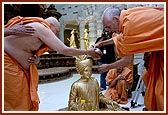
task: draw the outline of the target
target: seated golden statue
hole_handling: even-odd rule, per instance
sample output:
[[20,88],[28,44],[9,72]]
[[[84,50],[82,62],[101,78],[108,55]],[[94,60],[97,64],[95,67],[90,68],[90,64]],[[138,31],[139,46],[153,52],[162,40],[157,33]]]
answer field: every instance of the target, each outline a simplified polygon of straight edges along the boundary
[[[76,59],[76,68],[77,72],[81,75],[81,78],[76,81],[72,84],[69,96],[68,109],[70,111],[121,111],[123,110],[119,107],[118,103],[110,99],[108,99],[104,96],[100,90],[98,80],[92,77],[91,78],[92,72],[93,61],[91,59],[87,59],[87,56],[83,56],[85,55],[81,56],[78,56]],[[99,104],[105,104],[105,108],[100,108]],[[107,105],[111,105],[111,107],[109,107],[109,109]]]

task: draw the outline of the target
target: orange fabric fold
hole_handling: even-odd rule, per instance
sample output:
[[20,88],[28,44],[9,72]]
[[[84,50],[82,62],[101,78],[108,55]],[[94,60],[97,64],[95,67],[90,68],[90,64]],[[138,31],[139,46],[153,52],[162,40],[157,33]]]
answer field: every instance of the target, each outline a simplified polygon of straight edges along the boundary
[[[116,86],[115,86],[111,88],[109,87],[105,93],[106,94],[104,94],[106,98],[112,99],[117,102],[121,104],[126,104],[128,101],[128,97],[127,99],[128,93],[126,90],[127,89],[126,86],[126,82],[129,83],[130,86],[132,86],[133,80],[132,72],[129,68],[125,67],[124,66],[122,73],[120,74],[126,78],[126,80],[121,80],[117,81],[117,82]],[[107,73],[106,80],[107,82],[111,83],[117,76],[117,69],[112,69]]]
[[146,90],[144,100],[145,105],[148,110],[152,110],[155,111],[153,110],[163,111],[164,109],[164,51],[155,51],[157,52],[152,52],[150,58],[148,70],[148,73],[146,79],[144,77],[143,80],[146,81],[148,82],[146,83],[145,81],[146,88]]
[[[32,107],[26,110],[38,110],[39,102],[39,98],[37,93],[38,83],[38,73],[37,68],[35,64],[31,64],[30,67],[30,69],[29,74],[22,74],[24,78],[26,75],[27,80],[29,84],[28,83],[28,87],[30,87],[29,92],[30,93],[26,95],[30,95],[30,96],[32,103],[33,107]],[[50,28],[50,24],[43,19],[42,18],[34,17],[22,17],[19,16],[15,17],[8,21],[8,22],[5,26],[5,28],[11,27],[15,25],[15,24],[19,24],[20,23],[25,24],[33,22],[38,22],[44,25],[45,27]],[[48,46],[44,45],[36,52],[37,57],[38,56],[39,56],[50,49]],[[20,65],[21,70],[24,71],[24,70]],[[5,76],[6,78],[6,73]],[[11,91],[10,93],[12,93]],[[21,103],[20,101],[19,103]],[[23,109],[24,111],[24,108]]]
[[12,26],[16,24],[20,24],[18,23],[22,24],[25,24],[33,22],[38,22],[49,28],[50,28],[50,24],[42,18],[36,17],[23,17],[17,16],[9,20],[7,24],[6,23],[5,28],[11,27]]
[[113,38],[117,51],[118,55],[122,57],[129,54],[141,53],[148,52],[152,52],[153,55],[150,57],[148,73],[146,81],[149,83],[145,83],[147,88],[144,101],[145,105],[149,111],[162,110],[164,110],[164,62],[164,31],[164,8],[144,7],[136,7],[121,12],[121,14],[119,20],[120,20],[119,27],[120,34],[114,37]]
[[119,31],[122,33],[118,36],[113,38],[115,45],[119,54],[119,56],[123,57],[124,55],[138,53],[156,51],[163,50],[164,48],[164,13],[163,8],[159,8],[143,7],[137,7],[122,11],[119,20],[120,20],[119,27]]
[[106,78],[106,82],[110,83],[116,78],[117,74],[117,69],[113,69],[109,70],[107,74],[105,80]]
[[142,78],[145,85],[146,87],[148,84],[149,80],[147,76],[148,76],[148,72],[145,68],[142,73]]

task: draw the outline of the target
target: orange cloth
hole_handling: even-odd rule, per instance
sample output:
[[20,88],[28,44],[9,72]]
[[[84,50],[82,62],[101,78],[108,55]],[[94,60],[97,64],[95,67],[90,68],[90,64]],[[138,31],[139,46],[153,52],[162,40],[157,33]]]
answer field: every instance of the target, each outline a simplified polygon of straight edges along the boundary
[[[105,93],[104,95],[106,95],[104,96],[110,99],[114,99],[113,100],[119,103],[124,104],[128,103],[128,98],[127,100],[128,93],[126,89],[127,89],[126,83],[127,85],[127,82],[130,86],[130,88],[132,87],[133,79],[132,72],[129,68],[125,67],[124,66],[122,73],[120,74],[126,78],[126,82],[125,80],[121,80],[117,81],[117,82],[116,86],[115,86],[111,88],[109,87]],[[106,81],[110,83],[111,82],[117,77],[117,69],[112,69],[107,73],[106,80]]]
[[[134,7],[136,8],[129,9],[122,12],[121,12],[119,28],[121,34],[113,38],[119,56],[123,56],[128,54],[132,54],[146,52],[152,52],[153,55],[150,56],[150,59],[148,73],[148,77],[149,81],[145,95],[145,99],[144,101],[145,105],[148,110],[164,110],[164,91],[163,93],[164,87],[164,81],[163,83],[164,77],[164,54],[163,56],[164,52],[163,53],[164,47],[164,10],[163,8],[143,7]],[[156,57],[157,54],[157,59]]]
[[122,11],[121,14],[120,18],[119,31],[122,32],[121,34],[113,38],[115,45],[117,48],[117,52],[118,52],[120,57],[123,57],[124,55],[138,53],[156,51],[165,49],[164,48],[164,15],[163,8],[159,8],[143,7],[136,7],[134,8]]
[[148,72],[145,68],[142,73],[142,78],[145,85],[146,86],[147,86],[149,81],[148,76]]
[[[5,57],[4,64],[5,67],[4,72],[5,88],[4,93],[5,101],[5,110],[38,110],[39,106],[39,98],[37,93],[38,83],[38,75],[37,68],[35,64],[31,64],[30,67],[30,71],[28,72],[23,69],[15,60],[8,55],[5,52],[4,57]],[[5,25],[5,29],[21,22],[24,24],[34,22],[38,22],[42,24],[48,28],[50,28],[50,24],[43,19],[42,18],[32,17],[22,17],[18,16],[13,18]],[[49,47],[44,45],[36,52],[36,55],[39,56],[45,52],[49,50]],[[17,85],[17,87],[13,87],[16,85]],[[29,90],[29,94],[28,92]]]
[[157,52],[152,52],[150,58],[148,70],[147,80],[146,78],[144,81],[148,81],[149,82],[144,84],[146,85],[147,83],[146,90],[144,100],[145,105],[148,110],[154,110],[163,111],[164,109],[164,51],[155,51]]
[[106,82],[109,83],[110,83],[116,78],[117,74],[117,69],[110,69],[107,74],[105,80],[106,78]]

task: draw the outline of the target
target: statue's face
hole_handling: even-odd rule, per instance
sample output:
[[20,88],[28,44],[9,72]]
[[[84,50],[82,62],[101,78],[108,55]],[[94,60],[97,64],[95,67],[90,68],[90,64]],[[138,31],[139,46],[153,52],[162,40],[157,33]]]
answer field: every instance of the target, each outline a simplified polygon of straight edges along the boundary
[[92,74],[92,67],[91,66],[87,66],[84,70],[83,73],[83,77],[90,78]]
[[83,78],[90,78],[92,74],[92,69],[93,63],[91,59],[86,59],[84,60],[79,63],[76,64],[78,64],[77,69],[77,70]]

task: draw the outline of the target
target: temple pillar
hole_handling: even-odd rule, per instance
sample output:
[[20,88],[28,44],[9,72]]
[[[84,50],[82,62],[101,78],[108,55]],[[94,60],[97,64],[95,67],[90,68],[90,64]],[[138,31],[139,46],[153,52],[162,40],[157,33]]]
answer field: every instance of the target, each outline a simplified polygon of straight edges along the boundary
[[97,38],[101,36],[102,34],[103,29],[103,25],[101,19],[98,19],[97,22]]
[[85,25],[85,21],[84,20],[80,20],[79,27],[80,36],[79,40],[80,44],[80,49],[84,49],[84,35]]
[[89,47],[95,43],[97,36],[96,22],[95,17],[94,16],[90,16],[88,19],[89,31]]
[[63,27],[60,28],[59,35],[58,36],[60,40],[64,43],[64,31],[65,25],[63,21],[64,20],[60,20],[60,25]]

